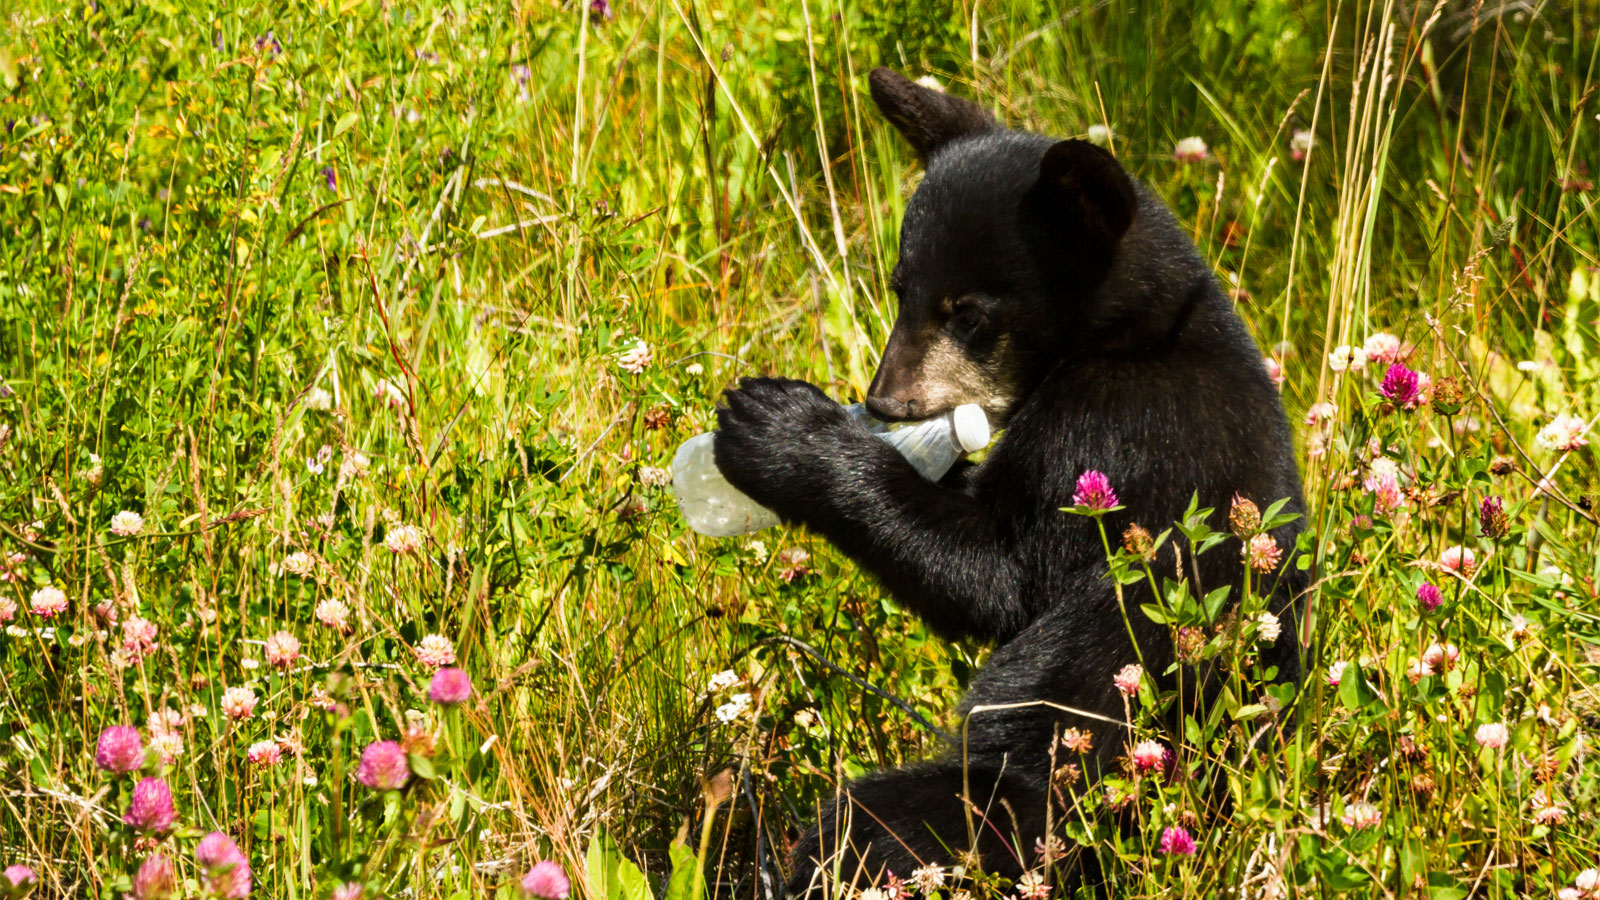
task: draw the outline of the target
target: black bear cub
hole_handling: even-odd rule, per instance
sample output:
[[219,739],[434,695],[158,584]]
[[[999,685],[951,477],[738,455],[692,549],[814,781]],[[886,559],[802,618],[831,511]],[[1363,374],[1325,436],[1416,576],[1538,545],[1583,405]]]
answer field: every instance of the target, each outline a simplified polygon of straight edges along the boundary
[[[1000,645],[975,679],[961,709],[1042,701],[1121,721],[1124,710],[1111,676],[1138,659],[1111,585],[1095,520],[1062,512],[1086,469],[1106,473],[1125,508],[1104,519],[1113,541],[1132,522],[1157,532],[1181,518],[1193,495],[1222,523],[1235,493],[1264,506],[1283,497],[1299,513],[1301,492],[1285,415],[1256,345],[1206,264],[1162,202],[1098,146],[1006,129],[976,105],[878,68],[870,76],[871,95],[884,115],[911,144],[927,169],[902,222],[900,258],[891,278],[900,309],[866,403],[885,419],[925,418],[964,403],[979,403],[1003,434],[984,459],[932,484],[811,384],[785,379],[745,379],[718,410],[717,464],[732,484],[784,517],[823,535],[882,581],[895,598],[944,636],[985,639]],[[846,886],[977,855],[985,869],[1016,877],[1046,827],[1051,742],[1063,727],[1089,730],[1103,771],[1125,752],[1117,726],[1042,704],[971,715],[964,741],[945,757],[857,780],[827,809],[794,852],[790,895],[823,890],[836,865]],[[1297,599],[1307,578],[1285,563],[1273,603],[1283,631],[1264,659],[1285,681],[1299,678]],[[1159,683],[1174,657],[1168,632],[1139,613],[1149,589],[1133,584],[1125,603],[1147,670]],[[1243,581],[1238,544],[1183,562],[1206,590]],[[1290,559],[1298,524],[1273,535]],[[1157,570],[1173,572],[1171,546]]]

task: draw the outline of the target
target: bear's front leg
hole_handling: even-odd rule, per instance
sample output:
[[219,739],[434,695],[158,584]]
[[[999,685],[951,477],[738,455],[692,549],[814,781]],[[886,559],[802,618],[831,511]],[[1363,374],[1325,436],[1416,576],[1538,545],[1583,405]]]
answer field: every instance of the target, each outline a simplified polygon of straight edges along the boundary
[[713,450],[718,468],[732,485],[787,521],[814,526],[835,517],[844,494],[863,487],[859,472],[851,473],[850,459],[895,452],[877,439],[812,384],[792,379],[748,378],[725,395],[725,405],[718,409],[718,431]]
[[714,446],[716,464],[731,484],[787,521],[801,523],[824,537],[879,578],[895,597],[944,635],[1003,639],[1018,632],[1032,618],[1022,598],[1020,566],[1015,549],[1002,536],[995,519],[995,507],[963,491],[931,483],[887,443],[875,437],[813,385],[786,379],[747,379],[727,393]]

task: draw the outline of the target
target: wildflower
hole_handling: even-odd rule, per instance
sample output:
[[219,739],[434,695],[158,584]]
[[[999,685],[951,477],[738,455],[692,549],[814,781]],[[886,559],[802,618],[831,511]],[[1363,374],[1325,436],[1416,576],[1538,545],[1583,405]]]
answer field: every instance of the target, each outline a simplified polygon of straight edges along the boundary
[[308,553],[301,550],[290,554],[283,560],[282,570],[296,576],[305,577],[311,576],[315,570],[315,559]]
[[1443,602],[1442,592],[1438,587],[1430,583],[1425,582],[1417,589],[1416,598],[1420,607],[1426,612],[1431,612],[1437,609]]
[[1549,798],[1546,788],[1540,788],[1534,792],[1530,801],[1531,817],[1534,824],[1558,825],[1564,823],[1567,813],[1567,808]]
[[450,640],[438,634],[429,634],[422,638],[414,650],[417,659],[426,667],[436,670],[456,663],[456,656]]
[[1101,123],[1097,123],[1089,126],[1086,137],[1090,143],[1103,147],[1109,147],[1112,141],[1113,133],[1109,127]]
[[1276,386],[1280,387],[1286,380],[1282,365],[1275,357],[1263,357],[1263,366],[1271,382]]
[[437,671],[430,682],[429,697],[434,703],[447,706],[458,705],[467,701],[471,697],[472,687],[470,676],[464,671],[458,668],[444,668]]
[[1107,476],[1097,470],[1090,469],[1084,472],[1077,480],[1072,501],[1073,505],[1094,512],[1106,512],[1118,505],[1118,499]]
[[160,834],[169,830],[177,819],[170,788],[162,778],[151,777],[143,779],[136,784],[133,790],[129,809],[124,818],[124,823],[136,829]]
[[1303,423],[1308,427],[1315,428],[1332,421],[1338,410],[1337,405],[1330,402],[1320,402],[1309,407]]
[[131,616],[122,623],[122,648],[127,654],[136,659],[142,658],[155,649],[158,629],[152,622],[139,616]]
[[362,900],[364,892],[362,885],[352,882],[348,882],[336,886],[330,895],[330,900]]
[[522,879],[521,886],[524,895],[542,900],[567,900],[571,890],[570,881],[560,865],[552,861],[545,860],[535,863]]
[[930,894],[943,888],[945,884],[946,878],[944,868],[938,865],[929,865],[915,869],[910,876],[910,882],[919,890],[925,894]]
[[264,52],[269,58],[281,55],[284,50],[281,43],[271,31],[257,36],[254,42],[254,47],[258,53]]
[[1190,136],[1179,140],[1174,147],[1174,157],[1178,162],[1191,163],[1204,161],[1209,156],[1209,150],[1205,141],[1197,136]]
[[590,11],[591,21],[605,21],[610,19],[613,13],[608,0],[590,0],[589,7]]
[[340,463],[339,478],[343,481],[350,481],[364,475],[370,467],[371,461],[369,457],[357,451],[349,451]]
[[1418,373],[1397,362],[1390,365],[1384,376],[1380,385],[1380,391],[1384,397],[1395,403],[1409,408],[1413,406],[1421,395]]
[[332,403],[332,395],[326,390],[319,386],[313,386],[307,393],[304,403],[307,408],[314,411],[327,411],[331,409]]
[[66,594],[60,589],[52,585],[45,585],[32,593],[30,600],[30,609],[32,613],[42,618],[51,618],[65,611],[68,604]]
[[424,532],[417,526],[408,524],[402,524],[390,528],[385,535],[384,544],[393,554],[407,554],[417,552],[423,545],[425,538]]
[[176,895],[178,883],[175,868],[169,858],[159,852],[147,858],[138,869],[133,880],[133,900],[169,900]]
[[1290,151],[1291,159],[1296,162],[1301,162],[1306,159],[1314,143],[1313,131],[1302,129],[1293,132],[1290,141]]
[[1282,551],[1271,534],[1261,533],[1250,539],[1242,548],[1242,559],[1255,571],[1265,573],[1275,570],[1282,559]]
[[181,733],[174,731],[152,731],[151,738],[149,744],[149,750],[155,754],[163,766],[171,766],[182,753],[184,748],[184,743]]
[[1399,484],[1398,475],[1392,471],[1374,471],[1363,481],[1363,487],[1374,495],[1374,510],[1379,513],[1391,513],[1404,505],[1404,495]]
[[247,751],[247,759],[254,765],[268,767],[277,765],[281,760],[282,752],[276,740],[263,740],[251,744]]
[[1575,878],[1574,885],[1580,890],[1592,894],[1600,894],[1600,868],[1591,868],[1583,871]]
[[730,697],[729,701],[719,706],[714,713],[717,719],[724,724],[730,723],[739,717],[751,704],[751,695],[747,693],[739,693]]
[[137,770],[143,765],[144,755],[141,738],[137,729],[131,726],[111,726],[104,729],[99,736],[94,761],[98,767],[114,774],[124,774]]
[[1024,900],[1044,900],[1049,896],[1051,889],[1050,885],[1046,884],[1043,876],[1035,872],[1028,872],[1020,877],[1016,884],[1018,896]]
[[1093,745],[1093,733],[1088,731],[1074,728],[1068,728],[1063,731],[1061,738],[1062,746],[1071,751],[1082,754],[1091,752]]
[[648,466],[639,468],[638,475],[640,484],[647,488],[659,488],[671,483],[672,475],[670,471],[664,468]]
[[1491,749],[1501,749],[1509,742],[1509,731],[1503,723],[1495,722],[1481,725],[1475,731],[1474,738],[1479,745]]
[[13,864],[4,869],[3,876],[13,890],[26,888],[38,882],[37,876],[30,867],[20,864]]
[[1270,612],[1263,611],[1257,618],[1257,637],[1263,644],[1274,644],[1281,633],[1281,624],[1278,618]]
[[1435,671],[1451,669],[1459,658],[1459,649],[1452,643],[1447,642],[1442,644],[1436,643],[1431,644],[1423,651],[1422,660],[1427,666]]
[[300,656],[301,643],[294,635],[286,631],[280,630],[266,639],[265,646],[265,655],[268,663],[275,668],[282,670],[290,668]]
[[[16,615],[18,607],[15,602],[8,597],[4,596],[0,596],[0,623],[13,621]],[[7,580],[0,576],[0,581]]]
[[1248,540],[1258,534],[1262,525],[1260,511],[1256,503],[1236,493],[1232,499],[1228,520],[1231,532],[1242,540]]
[[348,634],[351,630],[349,622],[350,609],[343,601],[332,598],[325,598],[317,603],[314,612],[316,619],[325,626],[336,630],[343,634]]
[[620,368],[628,373],[636,375],[643,373],[653,362],[653,354],[648,344],[641,339],[636,339],[632,346],[618,355],[617,361]]
[[808,550],[798,547],[790,547],[780,551],[778,558],[783,567],[779,573],[779,578],[789,583],[810,573],[811,569],[809,562],[811,556]]
[[1445,377],[1432,384],[1430,395],[1430,401],[1433,410],[1440,415],[1453,416],[1461,410],[1466,398],[1457,380],[1453,377]]
[[224,691],[221,701],[221,709],[228,718],[235,721],[247,720],[252,717],[259,700],[254,691],[247,687],[237,686],[228,688]]
[[1065,852],[1065,844],[1058,835],[1051,834],[1046,838],[1035,838],[1035,851],[1041,862],[1048,866],[1055,860],[1061,858]]
[[1355,829],[1374,828],[1382,823],[1382,813],[1375,805],[1365,802],[1353,802],[1346,807],[1341,819],[1346,828]]
[[698,376],[704,373],[704,366],[696,361],[685,366],[685,374],[692,376]]
[[884,891],[875,887],[870,887],[857,892],[855,900],[886,900]]
[[1168,855],[1175,855],[1190,856],[1196,854],[1196,843],[1187,829],[1180,827],[1167,827],[1162,834],[1159,846],[1162,853]]
[[400,387],[387,379],[379,379],[374,386],[374,397],[381,402],[392,409],[398,409],[406,405],[406,395]]
[[1510,634],[1513,639],[1524,639],[1531,635],[1531,626],[1526,617],[1520,614],[1512,614],[1510,621]]
[[732,670],[724,670],[712,676],[708,683],[708,690],[713,693],[721,692],[738,684],[741,679],[739,675]]
[[1132,695],[1137,694],[1142,679],[1143,669],[1139,664],[1130,664],[1125,666],[1117,672],[1113,679],[1114,684],[1119,692],[1125,695]]
[[110,521],[110,530],[113,535],[126,537],[139,535],[144,529],[144,519],[138,512],[124,510],[115,514]]
[[1329,665],[1327,671],[1326,679],[1328,686],[1337,687],[1341,684],[1342,677],[1348,665],[1348,661],[1338,661]]
[[1477,563],[1474,552],[1469,548],[1457,545],[1446,549],[1441,554],[1439,562],[1443,568],[1470,578],[1476,569]]
[[1348,370],[1352,372],[1363,370],[1367,361],[1365,352],[1362,348],[1345,345],[1340,345],[1329,354],[1328,361],[1330,369],[1336,373],[1342,373]]
[[1399,362],[1402,357],[1402,346],[1398,337],[1392,334],[1381,332],[1370,335],[1364,343],[1362,349],[1366,359],[1378,364],[1390,364]]
[[206,889],[215,896],[229,900],[242,900],[249,895],[252,884],[252,871],[247,859],[232,839],[222,832],[212,832],[200,840],[195,851],[196,862],[203,871],[202,881]]
[[319,174],[322,176],[325,188],[331,192],[337,192],[337,173],[333,166],[326,166],[321,169]]
[[1148,772],[1159,767],[1164,767],[1170,757],[1170,751],[1158,742],[1153,740],[1146,740],[1137,744],[1133,749],[1131,758],[1136,768],[1142,772]]
[[410,776],[406,755],[400,744],[393,741],[374,741],[364,749],[357,769],[357,778],[363,785],[375,790],[387,790],[403,788]]
[[1493,496],[1487,496],[1482,499],[1479,506],[1479,520],[1481,535],[1494,541],[1503,538],[1509,531],[1509,520],[1504,508],[1503,499]]
[[1415,685],[1421,678],[1434,676],[1435,672],[1434,668],[1425,660],[1413,658],[1408,668],[1407,675],[1408,680]]
[[1149,562],[1154,559],[1155,546],[1153,537],[1148,530],[1135,523],[1129,525],[1123,534],[1123,547],[1125,551],[1144,562]]
[[1535,441],[1538,446],[1549,451],[1557,451],[1572,452],[1588,444],[1588,440],[1584,435],[1587,423],[1580,417],[1561,413],[1554,418],[1537,433]]

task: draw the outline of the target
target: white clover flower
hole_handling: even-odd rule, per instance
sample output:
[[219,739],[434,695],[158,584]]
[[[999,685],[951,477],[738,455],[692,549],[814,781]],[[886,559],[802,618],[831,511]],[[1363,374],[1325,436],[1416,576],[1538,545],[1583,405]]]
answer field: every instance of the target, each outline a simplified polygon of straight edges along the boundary
[[916,79],[915,83],[919,86],[942,93],[946,90],[938,78],[931,74],[924,74]]
[[617,361],[620,368],[628,373],[636,375],[643,373],[653,362],[653,354],[649,345],[641,339],[636,339],[632,346],[618,355]]
[[1535,440],[1537,445],[1546,450],[1572,452],[1590,443],[1584,433],[1588,424],[1580,417],[1561,413],[1553,419],[1537,433]]
[[691,376],[698,376],[704,373],[704,368],[702,364],[698,362],[692,362],[685,366],[685,373]]
[[1104,124],[1098,123],[1089,126],[1087,132],[1087,141],[1101,147],[1108,147],[1112,141],[1113,134],[1110,128]]
[[1264,610],[1257,618],[1257,636],[1259,641],[1266,644],[1274,644],[1281,634],[1281,623],[1277,616]]
[[739,717],[751,706],[751,695],[747,693],[740,693],[732,696],[728,702],[721,705],[715,710],[715,715],[719,722],[730,723]]
[[110,521],[110,530],[112,534],[119,536],[136,536],[143,531],[145,523],[143,517],[135,511],[123,510],[115,514]]
[[1205,141],[1197,136],[1190,136],[1179,140],[1174,147],[1174,158],[1181,162],[1199,162],[1205,160],[1209,154],[1209,150]]
[[641,485],[647,488],[659,488],[671,483],[672,475],[670,471],[664,468],[649,466],[644,466],[639,469],[638,476]]
[[740,676],[732,670],[724,670],[713,675],[708,683],[708,690],[713,693],[717,693],[729,689],[740,682]]
[[1328,360],[1330,369],[1338,374],[1347,371],[1359,371],[1364,368],[1367,360],[1366,352],[1363,348],[1346,345],[1341,345],[1330,352]]
[[1302,129],[1293,132],[1290,142],[1291,158],[1296,161],[1303,161],[1309,153],[1314,144],[1314,133],[1309,130]]
[[316,566],[314,556],[304,551],[297,551],[286,556],[282,564],[283,571],[296,576],[309,577],[314,573]]
[[307,394],[305,404],[308,409],[316,411],[326,411],[332,408],[332,395],[326,390],[318,386],[313,386]]
[[424,533],[418,526],[407,524],[402,524],[390,528],[385,535],[384,544],[392,553],[399,554],[415,553],[423,546],[425,539]]
[[1390,333],[1378,332],[1368,337],[1362,348],[1367,360],[1380,364],[1389,364],[1399,361],[1401,357],[1402,346],[1398,337]]

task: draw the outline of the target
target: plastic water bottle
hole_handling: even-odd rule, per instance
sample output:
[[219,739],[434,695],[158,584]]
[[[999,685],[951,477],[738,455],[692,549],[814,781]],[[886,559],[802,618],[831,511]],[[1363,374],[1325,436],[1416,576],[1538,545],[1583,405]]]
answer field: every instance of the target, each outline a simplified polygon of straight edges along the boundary
[[[686,440],[675,454],[672,465],[674,490],[680,507],[693,531],[709,536],[724,537],[757,531],[780,523],[776,513],[760,505],[728,483],[714,462],[714,432],[707,432]],[[985,448],[990,442],[990,428],[983,410],[977,405],[962,405],[943,415],[915,422],[887,423],[872,417],[861,403],[843,407],[847,413],[902,454],[924,477],[937,482],[963,455]]]

